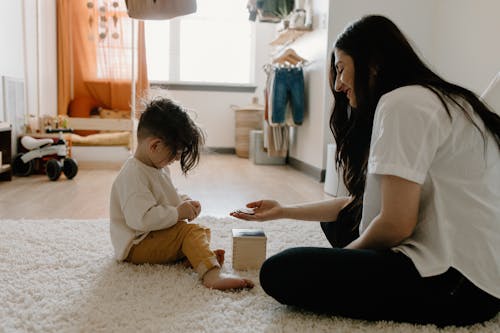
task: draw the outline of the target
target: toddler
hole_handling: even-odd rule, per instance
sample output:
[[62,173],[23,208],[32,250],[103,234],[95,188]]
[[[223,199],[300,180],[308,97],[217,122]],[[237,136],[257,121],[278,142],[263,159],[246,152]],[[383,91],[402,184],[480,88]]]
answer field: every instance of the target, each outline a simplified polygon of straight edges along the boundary
[[125,162],[112,186],[110,202],[110,233],[117,260],[138,264],[148,263],[153,264],[171,263],[187,259],[187,264],[193,267],[206,287],[222,290],[253,287],[253,282],[238,276],[221,273],[221,266],[224,260],[224,250],[211,250],[209,245],[210,237],[210,229],[191,222],[200,214],[201,207],[200,203],[186,196],[179,195],[171,180],[168,165],[179,160],[184,174],[196,166],[199,160],[201,148],[204,142],[204,136],[181,106],[168,99],[156,99],[149,103],[140,118],[137,131],[138,146],[134,155]]

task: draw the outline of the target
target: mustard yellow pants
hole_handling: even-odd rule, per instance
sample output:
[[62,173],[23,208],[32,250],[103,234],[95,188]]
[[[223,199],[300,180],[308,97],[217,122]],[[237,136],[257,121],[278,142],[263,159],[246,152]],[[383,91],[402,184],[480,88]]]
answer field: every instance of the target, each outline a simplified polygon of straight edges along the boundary
[[201,278],[210,269],[216,267],[220,267],[215,254],[210,249],[210,229],[198,224],[188,223],[184,221],[178,221],[175,225],[169,228],[151,232],[141,241],[132,247],[125,261],[136,264],[159,264],[172,263],[187,258],[195,270]]

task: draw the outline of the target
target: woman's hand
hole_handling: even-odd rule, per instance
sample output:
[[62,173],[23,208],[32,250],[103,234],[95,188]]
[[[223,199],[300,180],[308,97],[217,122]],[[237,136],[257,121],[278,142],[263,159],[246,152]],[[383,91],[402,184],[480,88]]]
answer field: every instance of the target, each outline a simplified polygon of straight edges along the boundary
[[247,207],[254,210],[254,214],[248,214],[238,211],[231,212],[230,215],[237,218],[250,221],[265,221],[278,219],[283,217],[284,213],[283,208],[277,201],[273,200],[262,200],[248,203],[246,206]]

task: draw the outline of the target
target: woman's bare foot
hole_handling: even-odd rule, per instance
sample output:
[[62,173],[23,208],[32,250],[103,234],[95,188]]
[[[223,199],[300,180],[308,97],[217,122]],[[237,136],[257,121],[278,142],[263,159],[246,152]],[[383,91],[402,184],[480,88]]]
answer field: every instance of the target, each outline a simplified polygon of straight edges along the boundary
[[[222,266],[224,262],[225,256],[225,250],[223,249],[217,249],[213,251],[216,256],[216,259],[220,266]],[[193,268],[192,264],[190,262],[187,258],[183,258],[180,262],[185,268]]]
[[221,272],[220,268],[216,267],[208,271],[203,277],[203,283],[205,287],[221,290],[238,289],[242,289],[246,288],[250,289],[253,288],[254,284],[251,280],[242,278],[236,275],[226,274]]

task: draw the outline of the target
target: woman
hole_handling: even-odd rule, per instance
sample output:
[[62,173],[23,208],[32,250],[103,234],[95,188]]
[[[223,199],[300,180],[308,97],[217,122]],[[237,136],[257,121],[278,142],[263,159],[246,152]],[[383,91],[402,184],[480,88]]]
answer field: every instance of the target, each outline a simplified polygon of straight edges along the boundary
[[371,320],[391,320],[442,325],[466,325],[487,320],[498,314],[500,299],[500,117],[494,113],[470,91],[445,81],[433,72],[421,61],[404,36],[394,23],[382,16],[367,16],[348,27],[336,40],[331,62],[330,82],[335,99],[330,125],[338,147],[336,158],[337,167],[343,170],[343,178],[351,197],[285,207],[270,199],[247,204],[255,214],[231,213],[236,217],[247,220],[263,221],[284,218],[322,222],[322,228],[333,248],[304,247],[288,249],[266,260],[260,271],[261,285],[266,292],[281,303],[327,313]]

